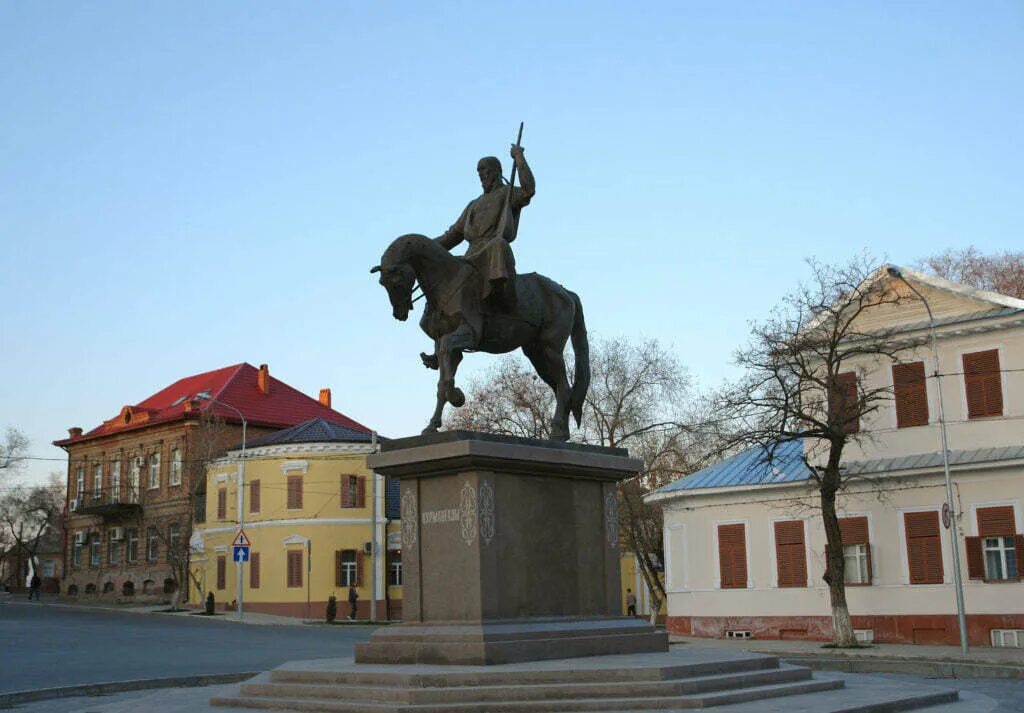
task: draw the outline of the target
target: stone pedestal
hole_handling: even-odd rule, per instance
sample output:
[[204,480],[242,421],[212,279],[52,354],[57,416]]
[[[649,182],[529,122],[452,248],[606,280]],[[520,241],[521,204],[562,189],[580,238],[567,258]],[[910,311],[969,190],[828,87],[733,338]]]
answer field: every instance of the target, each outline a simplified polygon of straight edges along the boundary
[[381,453],[368,457],[368,463],[376,472],[401,479],[403,587],[403,624],[382,628],[356,650],[356,662],[484,664],[617,653],[667,651],[667,637],[640,620],[621,617],[616,482],[639,471],[641,464],[622,450],[456,431],[384,442]]

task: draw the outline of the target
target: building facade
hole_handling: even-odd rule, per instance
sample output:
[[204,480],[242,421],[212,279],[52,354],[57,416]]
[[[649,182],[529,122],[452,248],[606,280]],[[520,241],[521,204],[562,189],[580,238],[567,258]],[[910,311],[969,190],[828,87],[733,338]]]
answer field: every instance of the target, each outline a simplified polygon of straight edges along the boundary
[[[231,609],[238,603],[238,573],[242,573],[242,600],[243,610],[322,620],[329,595],[337,597],[338,619],[349,616],[348,590],[353,586],[358,594],[357,619],[401,619],[402,569],[397,481],[389,483],[366,468],[366,456],[376,450],[375,439],[368,433],[315,419],[247,443],[244,459],[239,448],[209,465],[207,480],[207,522],[198,530],[192,544],[192,578],[200,600],[212,591],[218,610]],[[241,527],[251,544],[248,562],[235,563],[232,544],[239,530],[238,487],[240,468],[244,464]]]
[[322,390],[320,400],[305,395],[270,375],[267,365],[257,368],[245,363],[183,378],[137,404],[124,406],[116,416],[84,434],[80,428],[69,429],[69,438],[54,442],[68,452],[68,497],[65,533],[63,594],[73,597],[93,596],[111,599],[167,599],[180,590],[185,596],[193,524],[205,520],[205,464],[241,440],[243,416],[251,439],[312,417],[321,417],[369,434],[369,430],[331,408],[329,390]]
[[[920,300],[908,299],[866,315],[860,330],[879,334],[900,349],[896,360],[868,358],[850,365],[849,380],[866,388],[887,387],[893,396],[885,406],[859,420],[859,437],[844,450],[847,486],[839,499],[849,607],[859,638],[881,642],[958,644],[959,638],[950,536],[944,525],[945,484],[941,452],[937,370],[928,344],[928,316]],[[747,451],[662,488],[648,498],[663,506],[669,631],[697,636],[831,639],[831,610],[825,582],[825,535],[803,457],[816,458],[799,443],[783,444],[770,464],[759,448]],[[972,645],[1024,646],[1024,512],[1024,301],[980,291],[904,269],[935,312],[942,397],[950,451],[957,518],[952,524],[963,570],[969,640]],[[890,279],[882,269],[872,279]]]

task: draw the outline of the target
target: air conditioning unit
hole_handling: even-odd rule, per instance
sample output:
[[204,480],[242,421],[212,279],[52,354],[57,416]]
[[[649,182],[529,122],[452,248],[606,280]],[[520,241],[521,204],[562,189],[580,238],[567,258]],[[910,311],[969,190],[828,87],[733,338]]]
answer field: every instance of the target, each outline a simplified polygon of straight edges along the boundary
[[78,546],[84,545],[85,541],[85,532],[76,532],[74,536],[74,541],[75,545],[80,545]]
[[873,629],[855,629],[854,632],[856,641],[861,644],[868,644],[873,643]]
[[110,539],[113,541],[119,541],[124,539],[124,527],[114,527],[110,529]]
[[70,511],[74,512],[78,510],[80,505],[80,498],[73,498],[70,502]]
[[363,549],[364,554],[373,554],[373,542],[365,542]]

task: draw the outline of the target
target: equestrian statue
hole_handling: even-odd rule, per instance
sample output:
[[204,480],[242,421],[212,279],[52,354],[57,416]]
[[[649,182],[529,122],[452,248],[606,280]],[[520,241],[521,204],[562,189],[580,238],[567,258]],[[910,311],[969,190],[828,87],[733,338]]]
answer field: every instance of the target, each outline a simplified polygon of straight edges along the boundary
[[[510,180],[505,184],[500,161],[494,157],[481,158],[476,167],[484,193],[470,202],[452,226],[435,240],[420,234],[404,234],[393,241],[371,273],[380,273],[379,283],[387,289],[394,317],[404,322],[412,308],[417,284],[427,302],[419,325],[434,342],[433,354],[420,354],[424,365],[439,371],[436,406],[424,434],[440,429],[445,403],[458,407],[465,403],[465,394],[455,385],[455,375],[465,352],[508,353],[520,347],[539,375],[555,394],[556,405],[551,424],[552,439],[565,442],[569,437],[569,414],[573,414],[578,427],[590,379],[588,340],[581,301],[577,295],[547,277],[534,273],[517,275],[510,243],[517,237],[521,209],[529,204],[535,192],[535,181],[520,144],[523,124],[511,149],[513,164]],[[571,339],[576,370],[570,386],[564,355],[565,345]],[[465,240],[469,246],[464,257],[452,255],[450,251]],[[514,186],[518,170],[522,186]]]

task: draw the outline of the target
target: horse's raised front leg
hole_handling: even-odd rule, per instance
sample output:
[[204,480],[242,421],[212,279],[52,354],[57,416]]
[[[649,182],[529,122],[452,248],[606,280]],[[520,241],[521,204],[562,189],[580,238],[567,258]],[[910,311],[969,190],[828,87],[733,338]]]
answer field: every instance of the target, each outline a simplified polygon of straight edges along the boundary
[[463,355],[463,350],[473,348],[476,342],[473,331],[464,324],[456,330],[441,337],[436,343],[439,374],[436,405],[433,416],[424,433],[435,432],[441,427],[444,406],[446,402],[458,407],[465,403],[465,395],[455,384],[455,375]]

